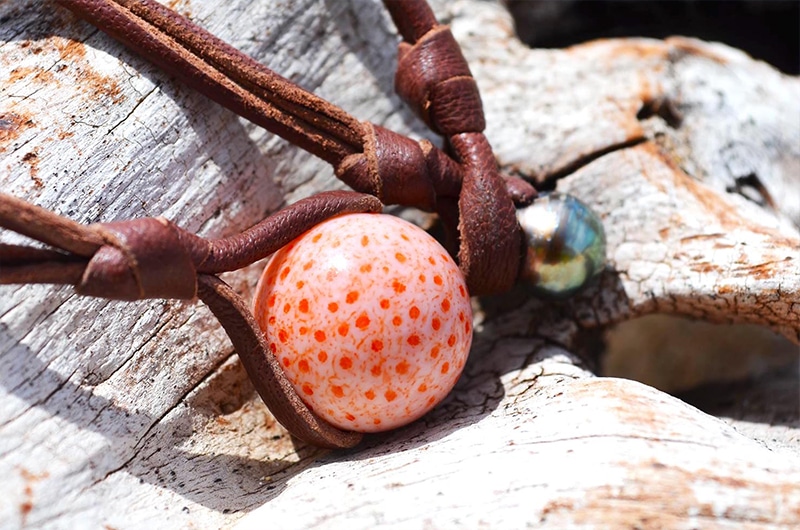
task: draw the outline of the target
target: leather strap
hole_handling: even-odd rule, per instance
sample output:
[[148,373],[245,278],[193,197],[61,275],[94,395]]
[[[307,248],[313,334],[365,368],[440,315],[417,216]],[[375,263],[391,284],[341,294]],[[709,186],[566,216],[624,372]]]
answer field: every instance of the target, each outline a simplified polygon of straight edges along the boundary
[[226,284],[215,276],[201,274],[198,278],[198,290],[200,299],[206,304],[221,323],[231,339],[232,343],[257,391],[269,408],[276,420],[295,436],[307,442],[321,447],[344,448],[355,446],[363,438],[360,433],[342,431],[320,418],[301,401],[274,355],[270,354],[263,335],[244,301]]
[[[516,218],[514,204],[506,183],[499,173],[491,147],[483,134],[485,122],[479,91],[458,45],[447,26],[440,25],[424,0],[405,0],[401,2],[384,0],[404,40],[400,45],[395,87],[398,93],[433,130],[445,136],[452,155],[462,168],[462,183],[458,201],[459,264],[472,294],[488,294],[507,291],[512,287],[520,272],[523,240]],[[517,193],[531,201],[536,192],[523,181],[513,181]],[[447,203],[443,217],[453,216],[452,205]]]
[[[435,131],[447,136],[447,149],[443,151],[425,140],[418,142],[369,123],[359,121],[341,109],[299,87],[154,0],[56,0],[215,101],[330,163],[339,178],[357,191],[374,195],[386,204],[400,204],[438,212],[454,198],[470,212],[484,214],[474,219],[464,217],[449,229],[461,243],[458,258],[472,295],[508,291],[521,268],[520,233],[513,212],[513,201],[527,203],[537,194],[531,185],[519,178],[502,179],[498,172],[491,150],[482,135],[484,120],[478,89],[458,46],[446,26],[440,26],[424,1],[385,2],[405,40],[401,43],[396,86],[400,94]],[[494,189],[488,196],[461,193],[464,177],[482,179],[482,185],[468,184],[467,190]],[[474,132],[480,135],[465,137],[459,144],[463,152],[453,149],[453,136]]]
[[483,134],[485,123],[478,87],[448,27],[439,25],[424,0],[385,1],[401,35],[396,82],[397,91],[432,129],[446,138],[443,150],[426,140],[415,141],[371,123],[359,121],[341,109],[300,88],[154,0],[56,0],[215,101],[330,163],[339,178],[359,192],[328,192],[294,203],[237,236],[213,241],[198,237],[159,217],[84,226],[10,196],[0,193],[0,225],[54,248],[0,244],[0,283],[49,283],[74,285],[79,294],[122,300],[153,298],[202,299],[211,309],[231,339],[254,385],[274,415],[292,434],[312,444],[328,447],[352,447],[362,435],[338,430],[317,417],[302,402],[267,349],[263,337],[245,303],[215,274],[240,268],[269,255],[321,221],[346,212],[379,212],[383,203],[413,206],[440,213],[472,295],[502,292],[511,287],[521,269],[522,241],[513,205],[529,203],[537,193],[533,187],[519,178],[500,176],[490,145]]
[[257,390],[277,420],[294,435],[311,444],[327,447],[352,447],[362,438],[360,434],[339,430],[317,416],[303,404],[268,348],[262,333],[244,301],[213,274],[237,269],[268,256],[321,221],[344,213],[379,212],[382,208],[380,201],[373,196],[352,192],[337,191],[319,194],[294,203],[237,236],[216,240],[207,240],[185,231],[163,218],[149,218],[85,226],[6,194],[0,193],[0,226],[34,238],[56,248],[50,249],[0,244],[0,284],[19,283],[57,283],[74,285],[79,294],[121,300],[156,298],[190,299],[197,296],[206,303],[225,329]]

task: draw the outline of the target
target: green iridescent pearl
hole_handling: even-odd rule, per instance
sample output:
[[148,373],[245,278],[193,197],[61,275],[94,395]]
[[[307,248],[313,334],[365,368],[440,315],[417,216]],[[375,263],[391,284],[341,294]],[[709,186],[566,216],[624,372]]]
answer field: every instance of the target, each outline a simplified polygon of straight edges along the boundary
[[529,206],[517,210],[517,217],[525,235],[526,252],[523,276],[530,282],[538,293],[551,298],[562,298],[572,295],[586,286],[604,268],[606,260],[605,254],[606,242],[605,235],[601,221],[584,203],[569,195],[554,192],[539,197]]

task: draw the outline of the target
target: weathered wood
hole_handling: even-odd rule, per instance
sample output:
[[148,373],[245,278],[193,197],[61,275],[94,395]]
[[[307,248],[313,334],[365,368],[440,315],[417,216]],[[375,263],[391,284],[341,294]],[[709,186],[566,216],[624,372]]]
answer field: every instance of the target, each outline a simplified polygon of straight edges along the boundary
[[582,377],[572,360],[545,344],[518,340],[500,341],[493,355],[472,366],[506,375],[481,378],[457,392],[450,404],[419,425],[354,455],[328,457],[319,465],[282,480],[264,505],[246,517],[237,528],[260,528],[269,523],[281,528],[369,528],[385,524],[391,527],[571,528],[575,527],[632,528],[714,527],[732,528],[793,526],[797,523],[799,460],[769,451],[722,422],[652,388],[628,380]]
[[[781,420],[788,441],[772,451],[678,400],[635,382],[593,377],[577,356],[590,335],[616,322],[658,311],[722,322],[749,322],[768,327],[797,342],[800,332],[797,223],[800,218],[800,82],[728,48],[684,39],[603,41],[563,50],[529,50],[514,39],[510,19],[500,6],[477,1],[435,6],[439,16],[451,23],[482,89],[491,139],[502,167],[544,182],[559,176],[558,187],[584,198],[602,215],[608,231],[610,267],[597,288],[569,303],[550,304],[528,298],[524,290],[480,303],[472,358],[452,398],[426,418],[402,430],[373,438],[356,451],[328,454],[292,443],[258,401],[223,333],[207,311],[192,303],[144,302],[128,304],[81,299],[64,289],[3,287],[0,305],[0,527],[147,527],[294,526],[521,526],[764,527],[800,524],[798,416]],[[222,110],[54,5],[32,1],[0,4],[0,187],[84,223],[161,214],[208,237],[238,232],[284,203],[338,184],[324,164]],[[172,6],[288,77],[359,116],[401,132],[430,136],[391,91],[397,37],[381,6],[370,2],[231,2],[175,1]],[[771,196],[726,192],[753,173]],[[245,295],[254,288],[258,266],[226,277]]]

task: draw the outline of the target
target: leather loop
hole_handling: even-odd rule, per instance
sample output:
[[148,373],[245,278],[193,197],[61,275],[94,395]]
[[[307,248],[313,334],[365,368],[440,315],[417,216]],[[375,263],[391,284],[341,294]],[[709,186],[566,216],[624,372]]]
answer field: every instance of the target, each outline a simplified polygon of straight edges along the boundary
[[438,83],[431,87],[429,94],[430,103],[429,114],[429,119],[432,125],[445,136],[468,132],[482,132],[485,128],[485,121],[482,109],[482,103],[476,82],[470,75],[463,77],[453,77]]
[[375,195],[385,204],[400,204],[412,206],[428,211],[433,211],[436,201],[436,194],[429,171],[428,155],[419,143],[382,127],[364,122],[365,134],[364,152],[346,157],[336,169],[336,176],[356,190]]
[[134,272],[134,268],[124,253],[118,248],[111,246],[104,246],[95,253],[86,268],[80,282],[75,288],[76,292],[82,295],[132,301],[143,298],[141,288]]
[[450,139],[453,150],[465,169],[459,201],[459,229],[461,244],[459,251],[459,265],[466,278],[471,294],[475,295],[488,294],[507,291],[513,286],[521,266],[522,239],[513,204],[504,180],[499,174],[491,154],[491,148],[483,133],[467,133],[454,136]]
[[431,182],[425,155],[422,150],[419,143],[382,127],[369,124],[374,132],[375,150],[378,174],[383,183],[381,199],[383,203],[396,204],[412,204],[424,210],[431,211],[435,207],[436,195]]
[[447,26],[440,25],[435,27],[414,44],[401,43],[399,47],[399,58],[394,88],[401,97],[426,123],[433,131],[446,136],[457,133],[482,131],[485,127],[482,104],[478,90],[467,64],[458,45]]
[[513,203],[530,201],[536,194],[534,189],[518,179],[505,179],[500,176],[492,150],[483,133],[485,122],[479,91],[457,43],[448,28],[437,23],[429,7],[421,0],[398,2],[384,1],[404,39],[400,44],[395,89],[432,130],[445,136],[452,155],[462,171],[462,180],[457,203],[449,196],[439,197],[436,209],[442,220],[450,243],[458,248],[459,266],[473,295],[491,294],[506,291],[513,286],[521,266],[522,239]]
[[145,218],[136,220],[96,225],[108,243],[96,252],[89,262],[80,283],[75,288],[79,294],[122,300],[136,300],[148,298],[167,298],[190,299],[196,296],[197,275],[189,253],[179,239],[177,229],[164,218]]
[[199,297],[208,306],[224,328],[257,391],[274,416],[290,433],[304,441],[321,447],[346,448],[355,446],[363,437],[360,433],[340,430],[316,415],[298,396],[276,358],[269,351],[264,335],[244,302],[225,282],[213,276],[201,274],[199,278]]

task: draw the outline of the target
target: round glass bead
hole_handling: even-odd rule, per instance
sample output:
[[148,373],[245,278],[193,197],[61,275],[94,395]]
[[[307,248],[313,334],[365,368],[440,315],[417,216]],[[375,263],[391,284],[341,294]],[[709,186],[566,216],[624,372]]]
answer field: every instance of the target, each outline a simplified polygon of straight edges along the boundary
[[554,192],[538,197],[531,205],[517,210],[517,217],[525,235],[526,252],[523,276],[530,282],[537,293],[550,298],[565,298],[584,288],[605,266],[606,239],[601,221],[584,203],[570,195]]

